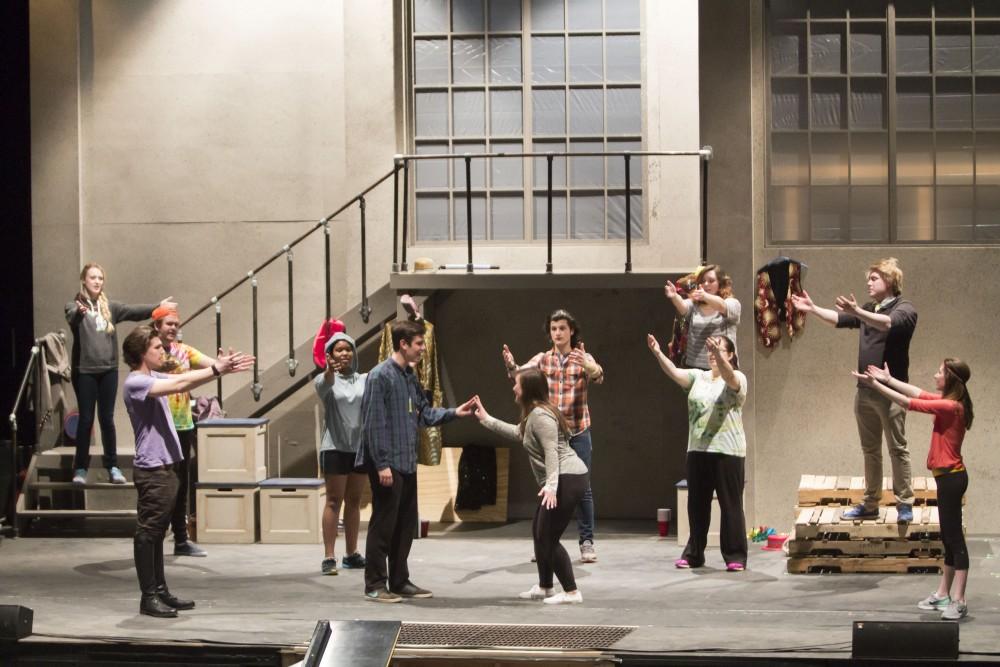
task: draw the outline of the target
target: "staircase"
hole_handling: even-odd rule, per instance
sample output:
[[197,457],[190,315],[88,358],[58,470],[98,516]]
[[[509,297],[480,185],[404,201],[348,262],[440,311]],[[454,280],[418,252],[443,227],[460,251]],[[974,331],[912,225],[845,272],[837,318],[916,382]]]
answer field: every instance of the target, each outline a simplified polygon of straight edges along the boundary
[[[111,484],[101,461],[102,448],[97,444],[91,448],[91,461],[86,484],[75,484],[71,481],[75,448],[71,446],[59,446],[32,455],[17,504],[18,532],[22,533],[28,525],[51,519],[107,519],[136,520],[136,492],[134,483]],[[296,347],[296,359],[306,360],[295,377],[289,376],[286,359],[279,359],[261,372],[259,380],[263,388],[259,401],[254,400],[248,384],[225,398],[224,406],[227,414],[237,416],[265,416],[270,410],[309,383],[316,374],[312,361],[313,339],[309,338]],[[388,284],[370,295],[368,305],[372,310],[366,323],[360,315],[360,304],[339,316],[360,347],[369,341],[378,340],[385,323],[396,318],[396,295]],[[127,479],[131,480],[134,449],[118,447],[118,463]]]
[[[104,518],[135,519],[136,492],[134,483],[112,484],[107,481],[107,472],[100,465],[101,446],[94,446],[91,451],[92,465],[88,471],[87,484],[75,484],[71,481],[75,448],[70,446],[60,446],[33,455],[28,467],[23,488],[18,500],[17,515],[21,524],[44,518],[60,519],[77,518]],[[118,463],[127,478],[131,478],[134,449],[118,450]]]

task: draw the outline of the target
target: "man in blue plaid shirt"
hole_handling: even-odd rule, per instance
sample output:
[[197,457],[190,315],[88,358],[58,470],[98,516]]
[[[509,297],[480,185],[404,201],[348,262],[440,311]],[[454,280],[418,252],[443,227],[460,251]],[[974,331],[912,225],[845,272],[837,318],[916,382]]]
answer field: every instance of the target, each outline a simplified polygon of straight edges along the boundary
[[457,408],[435,408],[430,405],[412,367],[420,360],[425,350],[424,325],[418,322],[402,321],[392,324],[393,354],[369,372],[362,401],[362,440],[355,463],[366,466],[372,490],[372,514],[369,522],[366,541],[365,598],[377,602],[399,602],[403,598],[430,598],[433,593],[410,582],[407,561],[418,522],[416,456],[419,427],[443,424],[455,418],[472,415],[472,399]]

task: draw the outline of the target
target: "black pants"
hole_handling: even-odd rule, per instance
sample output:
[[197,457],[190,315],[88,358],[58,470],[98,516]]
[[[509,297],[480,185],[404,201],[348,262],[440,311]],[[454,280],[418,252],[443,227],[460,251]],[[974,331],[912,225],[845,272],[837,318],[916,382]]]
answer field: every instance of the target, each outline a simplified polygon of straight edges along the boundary
[[716,453],[688,452],[686,464],[688,488],[687,508],[690,532],[689,539],[682,556],[693,568],[704,565],[704,556],[710,524],[713,493],[717,495],[721,512],[720,548],[725,562],[746,565],[748,551],[745,522],[742,501],[745,479],[744,457],[740,457]]
[[365,588],[366,592],[385,588],[387,583],[390,591],[398,590],[410,580],[407,561],[418,522],[417,493],[417,473],[405,474],[392,469],[393,483],[391,487],[381,486],[375,466],[370,463],[367,467],[372,493],[372,512],[366,536],[366,551]]
[[188,541],[187,524],[188,507],[193,506],[193,495],[197,478],[197,468],[191,457],[196,448],[197,442],[197,433],[195,429],[177,431],[183,459],[175,465],[178,481],[178,490],[175,505],[170,523],[175,543],[180,544]]
[[74,461],[74,469],[85,469],[89,467],[91,437],[96,413],[100,426],[103,449],[103,464],[106,469],[117,465],[116,440],[116,433],[114,421],[114,406],[118,383],[118,370],[95,374],[73,372],[72,383],[77,398],[79,414],[76,436],[76,451]]
[[582,474],[561,474],[558,479],[557,506],[551,509],[544,508],[539,501],[533,521],[532,532],[534,543],[534,550],[541,588],[553,588],[553,573],[565,591],[576,591],[576,585],[570,558],[560,540],[572,517],[576,508],[590,488],[589,474]]
[[969,558],[962,527],[962,499],[968,488],[968,474],[965,470],[957,472],[951,472],[936,477],[938,505],[941,535],[945,551],[945,564],[953,567],[957,570],[969,570]]
[[133,474],[137,495],[137,527],[134,539],[134,557],[138,580],[143,595],[151,595],[155,593],[156,587],[165,585],[163,570],[163,541],[173,513],[178,489],[178,480],[173,465],[155,470],[136,468]]

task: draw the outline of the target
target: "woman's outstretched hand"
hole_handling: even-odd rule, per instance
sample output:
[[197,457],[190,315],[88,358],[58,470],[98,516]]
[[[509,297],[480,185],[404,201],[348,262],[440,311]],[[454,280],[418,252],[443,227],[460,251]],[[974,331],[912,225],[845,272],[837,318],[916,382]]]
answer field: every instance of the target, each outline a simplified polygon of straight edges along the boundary
[[491,417],[483,405],[480,397],[477,395],[472,398],[472,408],[474,416],[482,423]]
[[859,380],[859,382],[867,386],[871,386],[875,384],[875,378],[867,373],[863,374],[852,370],[852,376]]
[[890,380],[891,376],[887,363],[881,368],[874,365],[869,365],[866,370],[866,374],[871,377],[880,382],[885,383]]

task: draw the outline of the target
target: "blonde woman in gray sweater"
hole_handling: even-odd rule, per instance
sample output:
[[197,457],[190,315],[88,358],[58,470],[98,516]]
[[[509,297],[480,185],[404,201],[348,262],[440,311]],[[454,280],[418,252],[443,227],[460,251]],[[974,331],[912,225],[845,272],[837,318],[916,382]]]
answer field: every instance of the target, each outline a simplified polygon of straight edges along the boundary
[[[541,499],[533,519],[532,533],[539,582],[518,596],[523,599],[542,600],[547,604],[561,604],[582,603],[583,597],[576,584],[570,559],[560,540],[589,484],[589,471],[584,463],[568,445],[569,429],[562,414],[549,402],[549,390],[545,375],[536,368],[528,368],[517,372],[513,389],[515,400],[521,409],[520,425],[509,424],[489,416],[478,396],[474,399],[476,416],[485,427],[507,438],[521,442],[528,456],[532,471],[540,487],[538,495]],[[553,574],[563,587],[563,592],[556,594],[553,589]]]

